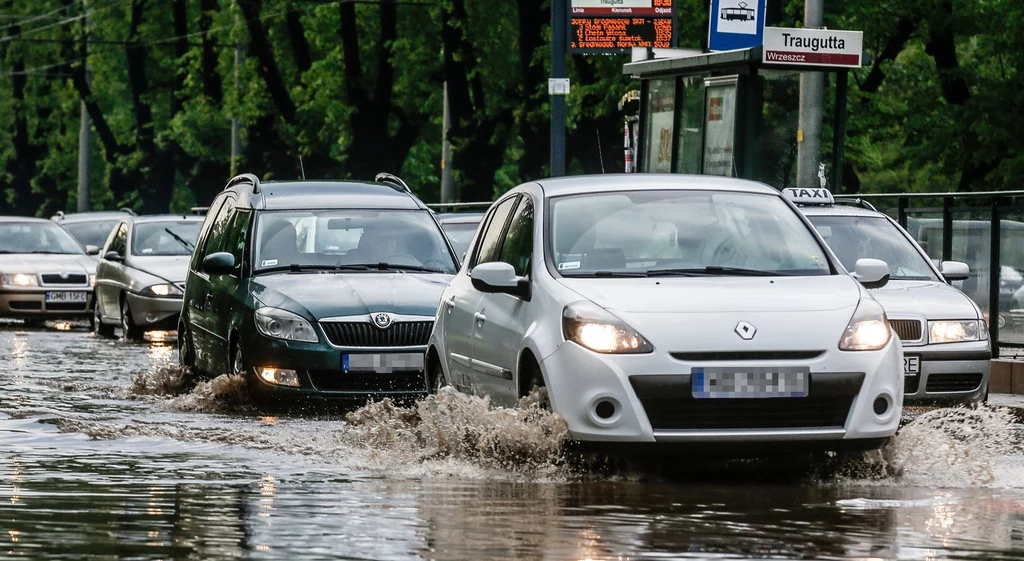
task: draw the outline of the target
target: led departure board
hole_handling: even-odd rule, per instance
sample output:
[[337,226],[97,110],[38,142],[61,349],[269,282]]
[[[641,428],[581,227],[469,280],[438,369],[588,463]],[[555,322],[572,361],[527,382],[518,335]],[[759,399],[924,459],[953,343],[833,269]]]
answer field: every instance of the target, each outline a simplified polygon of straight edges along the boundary
[[674,0],[570,0],[569,37],[569,53],[628,53],[632,47],[644,47],[667,48],[673,47],[676,22]]

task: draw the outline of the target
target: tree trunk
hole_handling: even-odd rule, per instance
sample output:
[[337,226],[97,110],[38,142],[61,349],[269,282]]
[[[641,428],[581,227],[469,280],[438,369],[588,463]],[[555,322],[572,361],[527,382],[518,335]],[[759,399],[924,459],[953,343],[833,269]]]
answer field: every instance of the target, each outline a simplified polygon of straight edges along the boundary
[[217,68],[217,60],[216,43],[211,37],[209,33],[211,25],[212,14],[218,10],[218,0],[201,0],[200,6],[201,12],[198,23],[202,35],[201,44],[201,68],[200,72],[203,84],[203,95],[219,106],[223,99],[223,94],[221,78]]
[[276,61],[266,30],[260,18],[262,10],[262,0],[236,0],[243,13],[250,36],[250,54],[258,61],[257,72],[265,83],[269,94],[279,112],[288,124],[295,123],[297,111]]

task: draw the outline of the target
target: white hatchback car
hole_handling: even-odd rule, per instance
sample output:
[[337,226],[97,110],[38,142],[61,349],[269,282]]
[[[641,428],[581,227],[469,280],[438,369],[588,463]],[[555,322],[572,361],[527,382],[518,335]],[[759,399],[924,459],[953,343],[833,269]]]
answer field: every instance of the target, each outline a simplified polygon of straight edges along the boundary
[[428,348],[428,386],[436,390],[448,383],[463,392],[490,395],[495,404],[511,405],[536,385],[546,386],[552,409],[564,418],[574,440],[632,443],[701,442],[797,442],[822,449],[879,447],[896,432],[902,412],[903,354],[881,307],[862,286],[885,281],[889,270],[883,262],[862,259],[852,276],[843,269],[807,220],[774,188],[744,180],[698,176],[631,174],[554,179],[520,185],[489,208],[462,267],[443,294]]

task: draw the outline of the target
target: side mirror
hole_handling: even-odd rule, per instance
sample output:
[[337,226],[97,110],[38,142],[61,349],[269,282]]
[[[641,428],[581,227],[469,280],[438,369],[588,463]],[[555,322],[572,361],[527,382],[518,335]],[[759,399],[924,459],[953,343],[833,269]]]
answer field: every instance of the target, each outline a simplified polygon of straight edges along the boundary
[[890,274],[890,269],[886,262],[877,259],[865,258],[856,260],[855,269],[852,276],[867,288],[880,288],[888,282]]
[[478,265],[470,271],[473,287],[484,293],[503,293],[512,295],[526,301],[531,299],[530,283],[527,278],[516,275],[515,269],[511,264],[503,262],[491,262]]
[[953,261],[942,261],[940,267],[940,271],[945,279],[948,281],[954,281],[967,280],[970,276],[970,271],[969,267],[966,263]]
[[202,270],[207,273],[212,275],[229,274],[234,273],[236,265],[234,256],[228,252],[218,252],[209,255],[204,258],[202,264]]
[[87,254],[89,255],[93,255],[94,256],[99,254],[100,250],[100,248],[96,246],[92,245],[86,245],[85,248]]
[[119,263],[123,263],[124,259],[118,252],[114,251],[107,251],[103,256],[103,260]]

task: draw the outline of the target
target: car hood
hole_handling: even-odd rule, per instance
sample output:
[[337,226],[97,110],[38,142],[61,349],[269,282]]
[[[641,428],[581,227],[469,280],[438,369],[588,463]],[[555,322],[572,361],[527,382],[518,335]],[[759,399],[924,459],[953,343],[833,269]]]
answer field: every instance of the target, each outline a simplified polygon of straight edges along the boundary
[[889,316],[896,317],[903,315],[919,315],[931,319],[973,319],[979,317],[974,305],[965,294],[953,287],[943,283],[932,281],[897,281],[890,281],[883,287],[869,291],[884,308]]
[[570,289],[608,310],[636,313],[777,312],[823,311],[843,309],[854,305],[860,300],[861,288],[851,277],[844,275],[809,277],[680,277],[601,279],[580,279],[562,278],[561,282]]
[[0,272],[7,274],[16,273],[34,274],[67,272],[68,273],[91,274],[95,273],[97,261],[90,256],[82,254],[0,254]]
[[295,311],[296,306],[303,308],[317,319],[328,317],[363,315],[378,312],[434,317],[443,291],[451,279],[451,275],[422,273],[332,273],[328,274],[278,274],[258,276],[250,280],[250,287],[253,295],[260,304]]
[[186,255],[184,256],[166,256],[132,257],[130,264],[131,267],[161,278],[177,284],[182,284],[186,278],[189,262],[191,257]]

